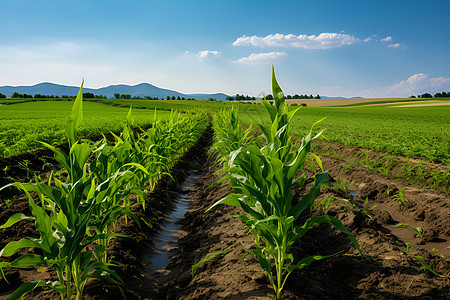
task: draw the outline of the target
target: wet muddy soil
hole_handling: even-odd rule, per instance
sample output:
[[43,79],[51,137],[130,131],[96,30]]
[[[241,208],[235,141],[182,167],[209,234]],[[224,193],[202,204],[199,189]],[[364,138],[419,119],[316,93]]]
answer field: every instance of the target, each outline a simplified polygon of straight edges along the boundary
[[[286,299],[449,299],[450,278],[439,277],[425,270],[418,270],[423,266],[415,256],[419,256],[440,275],[446,276],[450,271],[450,201],[445,193],[419,188],[366,169],[354,166],[342,168],[346,161],[334,157],[323,155],[322,160],[325,170],[329,171],[333,183],[330,188],[324,188],[317,201],[313,214],[327,213],[341,219],[343,223],[356,237],[364,254],[361,256],[346,236],[329,226],[322,225],[310,231],[300,243],[293,248],[294,257],[301,257],[315,254],[324,255],[339,253],[331,258],[316,262],[305,269],[293,272],[287,283],[284,295]],[[204,214],[208,207],[231,191],[227,185],[211,185],[222,176],[216,173],[220,168],[212,157],[207,157],[206,150],[210,142],[210,137],[205,137],[180,163],[174,171],[176,182],[162,181],[152,195],[145,211],[136,206],[133,211],[153,225],[153,228],[143,227],[141,231],[132,221],[122,222],[118,230],[131,238],[116,239],[111,243],[110,252],[124,281],[120,284],[128,299],[269,299],[273,292],[257,261],[247,251],[253,247],[253,239],[239,219],[230,216],[242,213],[237,207],[218,206]],[[180,224],[178,245],[171,250],[171,261],[165,268],[159,269],[150,268],[144,259],[154,245],[154,236],[172,205],[170,199],[180,192],[190,199],[191,205]],[[117,299],[121,296],[117,289],[104,283],[90,282],[85,291],[85,299]],[[20,226],[9,232],[0,232],[0,248],[7,241],[34,234],[32,229]],[[180,186],[192,164],[196,165],[200,172],[193,187],[184,190]],[[30,270],[29,275],[13,270],[6,275],[14,282],[19,282],[36,273]],[[220,251],[224,252],[198,266],[194,277],[192,266]],[[422,228],[422,239],[410,226],[394,227],[400,223]],[[45,292],[37,297],[45,299],[56,299],[58,295]],[[299,198],[305,191],[297,187],[293,191],[295,198]],[[14,203],[16,210],[26,211],[27,204]],[[0,299],[7,288],[4,281],[0,281]],[[7,210],[0,213],[0,224],[6,218]],[[51,278],[52,274],[38,274]]]

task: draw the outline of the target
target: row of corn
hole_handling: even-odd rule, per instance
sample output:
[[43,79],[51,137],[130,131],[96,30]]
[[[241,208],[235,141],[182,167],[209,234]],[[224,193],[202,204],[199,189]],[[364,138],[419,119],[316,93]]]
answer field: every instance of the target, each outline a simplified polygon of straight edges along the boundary
[[[181,154],[194,143],[206,126],[205,116],[173,113],[167,122],[156,121],[149,130],[141,130],[137,135],[134,130],[131,108],[124,123],[123,133],[114,136],[114,142],[109,141],[105,138],[100,141],[78,140],[77,131],[83,116],[82,87],[74,103],[70,117],[66,125],[66,135],[71,150],[68,154],[48,144],[42,143],[54,152],[54,157],[63,167],[67,174],[65,179],[59,179],[51,175],[46,182],[23,183],[17,182],[7,186],[14,186],[22,190],[28,196],[31,215],[27,216],[22,213],[13,214],[0,229],[7,228],[22,220],[33,221],[39,238],[28,237],[8,243],[0,252],[0,257],[11,257],[24,248],[35,248],[32,252],[20,256],[12,261],[0,260],[0,273],[6,281],[3,268],[46,268],[56,271],[57,279],[53,281],[33,280],[20,285],[9,299],[19,299],[27,293],[37,287],[45,287],[58,291],[62,299],[81,299],[86,282],[92,278],[106,280],[110,282],[121,279],[113,269],[108,254],[108,243],[112,236],[122,236],[114,231],[119,217],[134,219],[139,224],[139,220],[130,208],[133,198],[145,207],[147,192],[152,191],[159,178],[167,172]],[[39,197],[33,197],[31,192],[36,192]],[[133,193],[138,197],[130,197]]]

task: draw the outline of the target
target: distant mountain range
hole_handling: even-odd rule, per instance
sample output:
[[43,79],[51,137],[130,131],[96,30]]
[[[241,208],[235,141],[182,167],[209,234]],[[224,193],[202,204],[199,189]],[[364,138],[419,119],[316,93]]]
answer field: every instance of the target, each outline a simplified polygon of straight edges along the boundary
[[[83,88],[83,92],[89,92],[95,95],[103,95],[113,99],[115,93],[124,94],[128,94],[134,97],[138,96],[143,97],[148,96],[166,99],[167,96],[173,96],[177,97],[192,98],[198,100],[205,100],[212,98],[222,101],[226,100],[227,95],[223,93],[207,94],[185,94],[172,90],[160,88],[148,83],[143,83],[132,86],[130,85],[112,85],[96,89],[88,88]],[[34,96],[35,94],[61,96],[64,95],[75,95],[79,92],[79,87],[62,85],[44,82],[31,86],[0,86],[0,92],[10,98],[14,92],[21,94],[26,94]],[[333,97],[321,96],[322,99],[349,99],[344,97]],[[363,98],[361,97],[351,97],[354,98]]]
[[[95,95],[103,95],[113,99],[115,93],[124,94],[129,94],[133,97],[134,96],[146,97],[144,96],[158,97],[159,99],[173,96],[177,97],[192,98],[199,100],[206,100],[210,98],[214,98],[217,100],[226,100],[227,95],[222,93],[208,94],[185,94],[172,90],[160,88],[147,83],[143,83],[132,86],[128,85],[112,85],[96,89],[88,88],[83,88],[83,92],[89,92]],[[65,95],[75,95],[79,92],[79,87],[73,86],[68,86],[44,82],[46,83],[41,83],[31,86],[4,86],[0,87],[0,92],[8,97],[9,97],[15,92],[22,94],[26,94],[34,96],[36,94],[60,96]]]

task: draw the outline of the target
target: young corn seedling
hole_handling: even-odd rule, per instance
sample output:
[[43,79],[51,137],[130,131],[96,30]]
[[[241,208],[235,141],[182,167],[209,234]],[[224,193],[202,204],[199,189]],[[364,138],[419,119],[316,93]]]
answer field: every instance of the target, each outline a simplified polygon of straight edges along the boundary
[[446,275],[439,274],[435,269],[436,268],[432,265],[427,264],[421,256],[414,256],[420,263],[422,265],[419,269],[419,271],[423,270],[427,270],[428,271],[437,277],[446,278],[450,277],[450,272]]
[[398,193],[399,194],[392,195],[392,199],[398,203],[399,205],[403,206],[408,207],[409,204],[407,200],[404,195],[405,189],[401,189]]
[[355,237],[343,226],[339,219],[328,215],[314,216],[304,219],[299,216],[310,215],[315,198],[319,195],[321,187],[328,185],[328,174],[324,172],[315,174],[313,187],[307,193],[303,195],[298,203],[294,203],[291,188],[294,183],[304,186],[306,179],[306,173],[296,178],[297,173],[302,171],[305,160],[310,154],[322,168],[320,158],[310,152],[312,140],[320,135],[313,136],[311,131],[301,142],[298,149],[294,149],[289,136],[289,128],[293,117],[299,108],[289,111],[284,95],[277,82],[273,70],[272,75],[272,85],[274,101],[274,105],[269,104],[265,99],[263,103],[269,115],[271,122],[268,126],[261,124],[259,126],[265,140],[265,145],[258,144],[244,145],[230,154],[228,162],[224,169],[228,173],[222,180],[228,179],[233,188],[234,192],[212,205],[210,209],[219,204],[227,204],[241,207],[245,213],[239,217],[254,235],[256,249],[249,251],[256,256],[262,268],[266,273],[275,293],[275,299],[281,299],[282,291],[288,277],[294,270],[303,268],[316,261],[333,255],[322,256],[316,255],[305,257],[299,260],[294,258],[290,251],[291,246],[297,241],[310,229],[321,223],[329,223],[348,235],[351,240],[359,250]]
[[423,231],[421,227],[417,226],[418,227],[415,227],[409,224],[405,223],[399,223],[394,226],[396,227],[408,227],[412,229],[417,235],[420,239],[423,239],[422,231]]

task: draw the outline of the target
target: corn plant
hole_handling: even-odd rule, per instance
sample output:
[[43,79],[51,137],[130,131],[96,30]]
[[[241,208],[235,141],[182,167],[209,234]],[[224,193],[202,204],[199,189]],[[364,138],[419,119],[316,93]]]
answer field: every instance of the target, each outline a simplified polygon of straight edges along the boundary
[[[73,106],[71,115],[67,122],[65,131],[69,144],[70,150],[69,155],[50,145],[43,143],[54,152],[55,159],[61,164],[68,174],[66,183],[50,176],[47,184],[36,181],[36,183],[23,183],[17,182],[4,187],[13,186],[23,190],[28,197],[30,209],[32,216],[26,216],[20,213],[12,215],[0,228],[7,228],[22,220],[34,221],[36,229],[39,234],[39,238],[26,238],[8,243],[0,252],[0,257],[9,257],[24,248],[32,248],[39,249],[41,254],[25,254],[11,262],[0,261],[0,271],[4,279],[3,268],[12,267],[16,268],[43,267],[55,269],[58,279],[54,281],[33,280],[23,284],[11,295],[9,299],[18,299],[36,287],[47,287],[58,291],[62,299],[81,298],[84,287],[89,278],[105,279],[112,282],[112,276],[120,280],[117,274],[109,268],[110,264],[93,260],[94,253],[107,251],[97,244],[97,240],[108,237],[115,234],[104,234],[92,235],[88,234],[90,224],[94,214],[104,199],[99,197],[98,184],[87,171],[87,162],[91,154],[88,143],[84,142],[80,143],[77,139],[77,128],[82,120],[82,86]],[[30,194],[31,191],[38,192],[40,202],[36,202]],[[88,249],[94,247],[94,252]]]
[[215,142],[211,148],[211,152],[218,153],[220,157],[218,161],[224,162],[228,159],[228,155],[232,152],[237,150],[243,145],[247,144],[249,140],[249,135],[251,132],[252,128],[250,125],[245,131],[243,128],[241,123],[238,118],[238,113],[237,109],[233,109],[229,110],[225,110],[215,115],[213,128],[214,130],[214,138]]
[[257,258],[262,268],[266,273],[275,293],[275,299],[281,299],[282,291],[288,277],[293,271],[308,266],[313,262],[330,256],[313,255],[298,260],[294,258],[290,251],[291,246],[297,241],[310,229],[321,223],[329,223],[348,235],[353,243],[359,248],[355,238],[342,224],[337,218],[328,215],[314,216],[305,219],[300,217],[308,216],[311,212],[315,198],[319,195],[321,187],[328,185],[328,174],[324,172],[316,174],[313,187],[296,204],[293,200],[291,188],[294,183],[298,183],[302,187],[306,181],[306,173],[297,178],[297,174],[302,171],[305,160],[310,155],[322,166],[319,158],[310,152],[312,140],[320,135],[312,136],[312,129],[307,136],[303,138],[298,149],[294,149],[288,133],[292,118],[299,108],[289,111],[282,91],[277,82],[273,70],[272,75],[272,85],[274,100],[274,105],[269,104],[264,98],[263,103],[269,115],[271,122],[267,127],[260,123],[259,127],[265,140],[265,145],[259,144],[244,145],[230,154],[229,160],[225,169],[228,173],[223,179],[228,179],[235,192],[213,204],[210,208],[220,204],[227,204],[241,207],[245,213],[239,217],[254,235],[256,249],[250,250]]
[[422,232],[423,232],[422,228],[418,226],[416,227],[413,226],[409,224],[405,223],[399,223],[394,226],[396,227],[408,227],[412,229],[417,235],[417,237],[418,237],[423,240],[423,237]]

